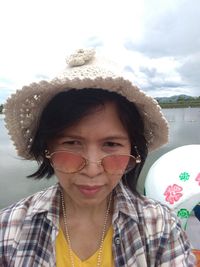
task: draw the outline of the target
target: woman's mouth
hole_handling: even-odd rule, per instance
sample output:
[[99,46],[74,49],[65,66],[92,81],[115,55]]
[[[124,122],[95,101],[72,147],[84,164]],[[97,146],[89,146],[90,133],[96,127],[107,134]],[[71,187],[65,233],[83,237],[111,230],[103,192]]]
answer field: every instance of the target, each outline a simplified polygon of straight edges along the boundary
[[79,190],[83,195],[88,196],[93,196],[99,192],[102,188],[102,186],[90,186],[81,185],[77,186]]

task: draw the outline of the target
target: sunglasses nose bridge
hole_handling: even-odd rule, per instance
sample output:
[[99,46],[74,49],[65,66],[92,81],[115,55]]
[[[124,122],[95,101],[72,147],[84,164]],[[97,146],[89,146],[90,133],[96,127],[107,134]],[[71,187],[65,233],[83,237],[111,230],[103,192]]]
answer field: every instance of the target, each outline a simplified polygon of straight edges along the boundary
[[104,172],[104,168],[103,167],[101,164],[101,160],[94,161],[94,160],[85,159],[85,166],[83,166],[81,170],[82,174],[88,175],[86,176],[92,178],[93,178],[98,176],[102,174]]
[[101,166],[102,164],[102,160],[94,161],[92,161],[88,159],[84,158],[86,163],[85,165],[94,164],[98,164],[96,165]]

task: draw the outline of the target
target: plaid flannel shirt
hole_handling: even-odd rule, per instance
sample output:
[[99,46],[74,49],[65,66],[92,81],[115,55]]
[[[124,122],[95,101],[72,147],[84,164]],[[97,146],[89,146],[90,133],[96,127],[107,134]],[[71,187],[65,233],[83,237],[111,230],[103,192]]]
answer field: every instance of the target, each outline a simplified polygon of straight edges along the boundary
[[[113,227],[114,231],[113,240],[113,255],[116,267],[190,267],[195,266],[194,259],[189,242],[176,217],[167,207],[157,202],[142,196],[140,197],[134,195],[120,183],[114,190],[113,194],[114,200]],[[46,190],[24,199],[0,212],[0,267],[56,267],[55,243],[59,228],[60,186],[57,184]]]

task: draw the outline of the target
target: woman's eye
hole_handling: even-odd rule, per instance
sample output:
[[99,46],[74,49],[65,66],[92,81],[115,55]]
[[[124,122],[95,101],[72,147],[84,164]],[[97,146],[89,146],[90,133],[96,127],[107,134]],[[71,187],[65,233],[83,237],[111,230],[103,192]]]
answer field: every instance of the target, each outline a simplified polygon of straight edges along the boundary
[[117,147],[122,145],[120,143],[112,142],[107,142],[106,141],[105,146],[112,147]]
[[80,142],[76,140],[67,140],[69,141],[65,141],[61,144],[68,145],[80,145]]

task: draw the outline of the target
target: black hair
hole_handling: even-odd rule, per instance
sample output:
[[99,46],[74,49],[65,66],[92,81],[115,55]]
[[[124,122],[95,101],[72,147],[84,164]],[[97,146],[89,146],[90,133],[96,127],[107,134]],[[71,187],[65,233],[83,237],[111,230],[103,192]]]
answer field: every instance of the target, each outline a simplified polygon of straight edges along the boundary
[[[144,124],[138,110],[134,104],[121,95],[114,92],[110,92],[106,90],[94,88],[86,88],[79,90],[73,89],[59,93],[52,98],[42,112],[36,133],[33,139],[32,145],[29,152],[31,156],[35,158],[39,165],[38,170],[33,174],[28,176],[28,178],[33,177],[36,179],[49,178],[54,174],[54,170],[49,161],[45,155],[45,151],[47,148],[47,142],[61,133],[66,128],[71,126],[79,121],[84,117],[89,114],[95,109],[109,102],[115,103],[119,117],[130,138],[131,146],[131,154],[137,156],[138,152],[141,157],[141,163],[136,165],[134,169],[122,177],[123,182],[130,188],[132,192],[137,193],[136,189],[138,178],[147,156],[148,151],[147,146],[147,142],[144,136]],[[136,151],[135,147],[137,147],[137,151]]]

